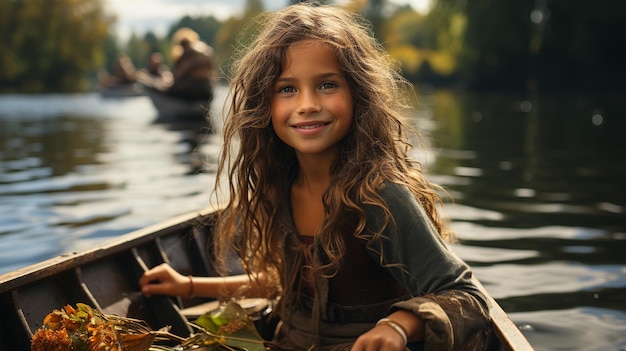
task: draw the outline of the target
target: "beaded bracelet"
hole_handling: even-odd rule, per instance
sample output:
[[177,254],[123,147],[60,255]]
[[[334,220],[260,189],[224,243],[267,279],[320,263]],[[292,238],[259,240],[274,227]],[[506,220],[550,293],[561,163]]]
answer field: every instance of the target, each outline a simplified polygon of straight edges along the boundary
[[381,325],[386,325],[392,328],[403,338],[405,345],[409,344],[408,343],[408,340],[406,330],[398,323],[388,318],[381,318],[376,324],[376,326]]
[[189,287],[188,298],[192,298],[193,297],[194,287],[193,280],[191,275],[188,275],[189,283]]

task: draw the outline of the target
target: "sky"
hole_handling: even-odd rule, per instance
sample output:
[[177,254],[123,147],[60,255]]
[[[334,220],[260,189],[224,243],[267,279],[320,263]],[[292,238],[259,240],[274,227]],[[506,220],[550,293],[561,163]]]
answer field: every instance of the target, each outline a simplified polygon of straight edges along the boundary
[[[140,35],[150,30],[159,35],[164,35],[172,23],[185,15],[196,16],[203,16],[212,15],[221,20],[237,15],[244,8],[246,0],[104,0],[106,12],[117,15],[116,31],[122,40],[128,39],[133,32]],[[401,5],[409,4],[417,11],[426,12],[431,0],[389,0],[390,2]],[[264,0],[265,10],[274,10],[282,8],[288,4],[288,0]]]

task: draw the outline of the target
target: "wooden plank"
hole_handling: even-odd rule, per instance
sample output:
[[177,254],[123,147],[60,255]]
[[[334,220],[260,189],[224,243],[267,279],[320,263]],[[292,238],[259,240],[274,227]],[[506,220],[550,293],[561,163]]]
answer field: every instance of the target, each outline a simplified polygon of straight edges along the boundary
[[500,342],[500,350],[507,351],[534,351],[534,349],[519,329],[493,297],[488,292],[479,280],[474,277],[474,282],[488,299],[491,305],[490,313],[492,326],[495,334],[498,338]]

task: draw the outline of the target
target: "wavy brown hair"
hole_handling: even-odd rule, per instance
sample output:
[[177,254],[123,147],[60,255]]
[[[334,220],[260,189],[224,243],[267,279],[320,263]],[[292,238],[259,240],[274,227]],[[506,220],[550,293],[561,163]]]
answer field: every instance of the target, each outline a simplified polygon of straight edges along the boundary
[[[339,7],[298,4],[273,13],[267,13],[258,18],[261,28],[253,42],[242,50],[232,66],[230,106],[224,124],[224,144],[218,167],[218,188],[220,176],[228,179],[229,198],[219,217],[215,246],[219,258],[228,250],[237,249],[247,272],[262,272],[280,276],[284,221],[279,212],[289,198],[289,178],[298,164],[294,150],[276,136],[271,123],[271,102],[275,80],[281,74],[288,48],[295,43],[307,40],[321,41],[333,48],[340,68],[347,80],[352,94],[354,116],[351,130],[341,143],[339,156],[331,168],[331,182],[323,197],[325,215],[316,239],[321,247],[325,274],[332,275],[340,264],[344,244],[342,236],[346,229],[358,237],[365,227],[363,204],[372,204],[383,209],[390,224],[391,214],[375,190],[385,181],[406,185],[423,206],[438,232],[445,237],[448,233],[438,211],[441,200],[437,191],[439,187],[429,182],[421,170],[421,165],[409,157],[408,152],[412,147],[407,134],[409,128],[401,115],[406,106],[404,98],[412,88],[401,76],[397,65],[373,37],[368,25],[361,17]],[[345,223],[346,213],[354,214],[349,225]],[[269,279],[277,284],[278,279]]]

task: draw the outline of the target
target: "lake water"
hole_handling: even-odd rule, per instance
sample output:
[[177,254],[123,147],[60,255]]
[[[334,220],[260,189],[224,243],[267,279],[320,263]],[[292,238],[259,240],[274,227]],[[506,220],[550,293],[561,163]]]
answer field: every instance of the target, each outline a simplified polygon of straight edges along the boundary
[[[539,96],[496,94],[460,94],[438,91],[422,94],[414,122],[426,135],[432,149],[415,155],[427,162],[434,181],[447,187],[452,199],[446,208],[460,241],[453,249],[473,267],[477,276],[508,313],[537,350],[626,350],[626,131],[626,97],[559,94]],[[221,142],[219,135],[203,133],[204,123],[161,123],[147,96],[109,100],[92,93],[73,95],[0,95],[0,274],[64,253],[90,248],[107,239],[207,206],[214,180],[215,161]],[[217,118],[226,89],[220,88],[211,114]]]

